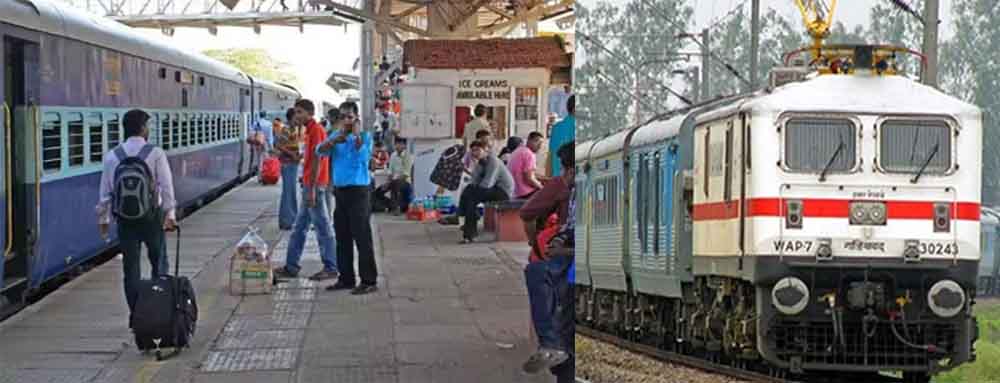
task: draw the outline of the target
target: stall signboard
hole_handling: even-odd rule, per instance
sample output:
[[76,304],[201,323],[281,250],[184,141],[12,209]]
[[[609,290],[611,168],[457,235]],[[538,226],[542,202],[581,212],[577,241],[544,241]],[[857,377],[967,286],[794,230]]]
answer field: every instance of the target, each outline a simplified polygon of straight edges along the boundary
[[481,100],[501,100],[505,102],[509,102],[510,96],[510,87],[507,80],[493,79],[464,79],[458,81],[458,89],[455,96],[457,101],[462,102],[468,100],[480,101]]

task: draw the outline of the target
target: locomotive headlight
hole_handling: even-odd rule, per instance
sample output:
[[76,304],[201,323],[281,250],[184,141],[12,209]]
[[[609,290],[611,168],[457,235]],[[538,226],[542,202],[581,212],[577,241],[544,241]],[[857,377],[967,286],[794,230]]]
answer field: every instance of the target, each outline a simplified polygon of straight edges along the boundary
[[778,281],[774,286],[772,290],[772,302],[779,312],[786,315],[795,315],[801,313],[806,307],[809,301],[809,290],[805,283],[800,279],[796,277],[785,277]]
[[942,280],[934,284],[928,292],[928,304],[931,310],[937,315],[944,318],[949,318],[954,316],[960,312],[964,306],[966,298],[965,293],[961,286],[953,280]]
[[863,202],[859,201],[850,203],[850,224],[855,225],[884,225],[886,222],[886,208],[884,202]]

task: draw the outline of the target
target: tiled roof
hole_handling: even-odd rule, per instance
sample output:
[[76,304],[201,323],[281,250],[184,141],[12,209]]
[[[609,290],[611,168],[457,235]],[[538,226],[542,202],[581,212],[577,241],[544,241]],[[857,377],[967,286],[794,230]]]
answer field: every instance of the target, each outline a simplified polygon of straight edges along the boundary
[[552,69],[571,66],[570,58],[566,53],[560,40],[554,37],[538,37],[540,38],[516,39],[448,40],[409,40],[404,43],[404,62],[407,67],[431,69],[451,69],[536,68],[540,67]]

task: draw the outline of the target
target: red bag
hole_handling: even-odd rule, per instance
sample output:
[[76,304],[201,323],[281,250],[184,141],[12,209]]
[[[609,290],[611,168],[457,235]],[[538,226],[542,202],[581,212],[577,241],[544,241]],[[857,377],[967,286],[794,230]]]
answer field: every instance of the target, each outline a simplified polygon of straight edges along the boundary
[[265,159],[262,164],[261,169],[260,178],[262,183],[268,185],[276,184],[280,176],[280,163],[278,159],[272,156]]
[[531,255],[529,259],[531,263],[542,261],[546,253],[549,241],[558,233],[559,229],[558,215],[552,213],[546,222],[546,225],[544,229],[537,234],[537,249],[532,249]]

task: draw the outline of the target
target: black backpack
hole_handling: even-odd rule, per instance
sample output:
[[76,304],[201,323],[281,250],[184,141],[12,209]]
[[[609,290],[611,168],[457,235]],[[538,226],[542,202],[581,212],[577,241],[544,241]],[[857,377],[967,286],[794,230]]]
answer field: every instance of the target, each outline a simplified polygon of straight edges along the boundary
[[145,161],[155,147],[147,143],[135,156],[128,156],[122,146],[118,146],[113,152],[119,161],[114,173],[112,196],[112,212],[119,222],[140,221],[150,218],[158,203],[157,190],[153,173]]

